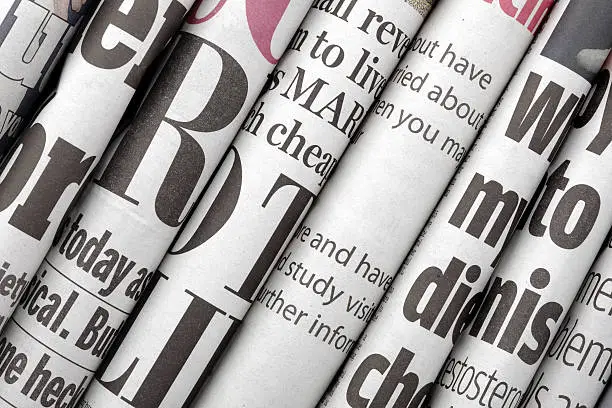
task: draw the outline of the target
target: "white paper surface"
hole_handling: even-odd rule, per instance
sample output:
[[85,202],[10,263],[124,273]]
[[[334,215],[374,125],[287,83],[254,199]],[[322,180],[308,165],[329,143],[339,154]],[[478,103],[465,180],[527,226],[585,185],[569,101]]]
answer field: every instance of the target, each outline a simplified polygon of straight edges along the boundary
[[595,407],[596,408],[607,408],[612,407],[612,394],[611,387],[607,386],[597,403]]
[[612,241],[608,240],[592,269],[587,275],[576,296],[569,312],[546,353],[545,359],[534,377],[540,382],[540,386],[530,399],[526,401],[525,407],[531,408],[575,406],[590,408],[594,407],[611,375],[612,351],[612,327],[609,323],[612,297],[610,290],[612,279]]
[[484,2],[442,1],[437,4],[406,57],[401,62],[356,145],[351,147],[330,182],[279,261],[271,278],[262,288],[236,339],[195,407],[215,407],[224,402],[232,406],[265,407],[312,407],[317,403],[366,324],[441,195],[530,43],[532,34],[527,27],[504,13],[498,6]]
[[526,221],[519,225],[520,230],[511,242],[490,282],[481,309],[453,350],[436,381],[432,407],[437,408],[490,406],[518,406],[522,397],[531,398],[543,385],[538,378],[530,382],[572,303],[573,299],[604,241],[612,222],[612,151],[609,147],[612,133],[608,131],[612,118],[610,91],[610,59],[601,74],[597,77],[595,86],[575,123],[579,128],[571,133],[560,154],[550,167],[545,185],[537,194]]
[[[12,376],[3,375],[0,381],[0,406],[36,407],[54,405],[74,407],[95,368],[71,360],[66,353],[66,342],[55,348],[31,346],[39,333],[52,333],[60,338],[76,341],[79,336],[67,322],[68,312],[74,308],[93,317],[93,309],[76,307],[76,298],[92,296],[66,281],[58,288],[47,285],[42,274],[28,287],[27,283],[41,263],[69,206],[99,160],[139,83],[144,71],[166,44],[179,26],[192,1],[162,0],[112,1],[103,2],[63,69],[56,96],[39,114],[31,127],[26,130],[18,148],[6,164],[0,177],[0,200],[2,204],[0,215],[0,253],[3,267],[0,296],[0,310],[2,325],[6,324],[13,309],[19,306],[30,318],[30,325],[16,324],[2,334],[1,343],[13,345],[15,358],[20,358],[19,369],[13,369]],[[76,247],[84,248],[86,238],[84,232],[74,231],[70,254],[76,256]],[[86,352],[95,360],[101,343]],[[106,339],[112,338],[112,331],[106,331]],[[98,340],[104,339],[101,332]]]
[[378,96],[422,18],[420,13],[401,24],[393,17],[409,7],[402,2],[380,8],[368,2],[352,0],[341,2],[315,4],[290,43],[289,50],[273,74],[268,89],[256,103],[192,217],[159,270],[168,278],[160,280],[118,351],[99,380],[94,382],[85,400],[89,406],[104,406],[110,397],[120,405],[119,397],[140,406],[177,407],[193,397],[248,308],[261,283],[287,243],[292,233],[334,168],[349,141],[357,134],[358,127],[374,98]]
[[[451,185],[399,273],[395,281],[336,383],[320,405],[330,407],[353,407],[364,401],[367,407],[384,407],[386,387],[399,388],[399,372],[394,373],[379,361],[398,364],[414,375],[415,392],[412,400],[430,388],[458,336],[473,314],[469,312],[476,306],[505,242],[510,236],[549,165],[549,161],[567,132],[573,115],[588,92],[591,81],[600,68],[585,70],[573,63],[572,50],[567,41],[567,31],[576,25],[585,9],[568,7],[569,1],[564,0],[557,3],[544,28],[522,62],[485,128]],[[612,39],[608,32],[612,17],[608,12],[609,17],[600,24],[591,24],[577,42],[590,44],[590,48],[607,48]],[[398,397],[408,403],[410,392]],[[561,57],[554,55],[563,46]]]
[[[66,358],[56,363],[55,372],[67,381],[80,380],[96,370],[102,361],[167,250],[191,207],[200,194],[249,111],[277,60],[273,55],[280,55],[308,8],[304,5],[291,5],[292,20],[282,20],[281,31],[267,44],[253,33],[274,29],[281,21],[261,18],[256,7],[247,8],[244,3],[233,2],[218,10],[209,2],[193,9],[181,32],[171,45],[171,52],[138,114],[115,150],[111,149],[102,160],[108,164],[88,188],[65,224],[63,232],[36,275],[50,291],[68,299],[74,293],[73,303],[63,318],[62,329],[41,325],[36,314],[29,313],[29,302],[18,308],[6,331],[6,338],[11,342],[22,329],[33,335],[18,344],[30,354],[42,354],[47,348],[59,351]],[[287,4],[277,4],[265,12],[280,17]]]
[[85,20],[84,15],[97,4],[97,0],[88,0],[76,2],[72,5],[66,1],[40,0],[5,0],[0,3],[0,157],[5,155],[40,102],[40,95],[55,67],[66,51],[75,31]]

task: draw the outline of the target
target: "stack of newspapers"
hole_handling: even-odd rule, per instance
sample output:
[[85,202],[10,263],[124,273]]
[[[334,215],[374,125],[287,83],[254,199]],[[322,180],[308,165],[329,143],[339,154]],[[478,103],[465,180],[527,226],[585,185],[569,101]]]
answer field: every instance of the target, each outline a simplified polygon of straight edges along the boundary
[[612,408],[612,303],[612,55],[612,0],[0,0],[0,408]]

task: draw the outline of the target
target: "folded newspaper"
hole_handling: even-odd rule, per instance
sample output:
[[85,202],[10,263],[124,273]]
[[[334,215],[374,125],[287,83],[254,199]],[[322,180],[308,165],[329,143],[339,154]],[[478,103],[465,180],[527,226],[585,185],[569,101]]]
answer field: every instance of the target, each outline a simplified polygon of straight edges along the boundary
[[608,59],[574,124],[578,129],[572,133],[551,167],[527,213],[490,281],[480,310],[445,362],[437,380],[431,408],[478,407],[484,404],[518,406],[521,399],[530,400],[547,387],[537,376],[530,382],[553,340],[612,225],[612,136],[609,130],[612,122],[612,100],[610,96],[610,71],[612,59]]
[[[278,262],[271,278],[262,288],[237,337],[195,406],[212,408],[228,402],[230,406],[269,407],[314,407],[364,328],[443,192],[524,54],[540,21],[545,17],[551,3],[543,0],[534,6],[534,20],[518,21],[498,6],[482,1],[438,1],[366,122],[358,142],[349,149],[329,183]],[[426,392],[407,392],[395,404],[416,406]],[[376,407],[387,404],[392,396],[381,391],[380,397],[372,402]],[[351,401],[351,405],[367,403],[368,398],[360,397],[361,402]]]
[[0,3],[0,158],[6,154],[27,122],[40,104],[41,94],[56,66],[68,50],[72,37],[99,0],[79,0],[74,2],[67,0],[5,0]]
[[[346,146],[358,133],[359,126],[371,104],[380,93],[423,18],[402,0],[387,1],[382,4],[353,0],[337,2],[294,2],[293,7],[309,6],[310,12],[290,42],[289,49],[272,75],[268,86],[249,114],[230,150],[172,250],[159,268],[163,274],[120,347],[99,380],[94,382],[85,399],[87,405],[98,407],[106,406],[111,399],[117,406],[129,406],[128,401],[143,401],[152,406],[177,407],[192,399],[241,320],[260,286],[303,216],[335,167]],[[291,14],[290,20],[280,20],[285,26],[297,19]],[[246,1],[247,10],[259,3]]]
[[[268,0],[1,0],[0,11],[0,407],[113,408],[237,407],[258,408],[343,407],[347,408],[470,407],[612,407],[604,388],[610,377],[612,353],[607,325],[609,239],[591,268],[612,221],[611,92],[612,59],[599,71],[612,43],[612,5],[605,0],[494,0]],[[519,68],[485,128],[486,119],[541,23],[548,22]],[[420,33],[415,33],[433,6],[438,3]],[[183,28],[171,41],[194,2]]]
[[[400,387],[400,378],[388,368],[381,373],[382,361],[397,364],[414,375],[414,382],[425,388],[425,383],[431,387],[448,354],[478,307],[483,291],[500,256],[529,201],[562,142],[590,87],[590,83],[605,61],[601,58],[588,66],[576,63],[575,56],[585,49],[607,49],[612,43],[612,3],[595,0],[583,2],[559,0],[534,44],[521,64],[484,130],[437,208],[425,231],[403,266],[390,290],[333,388],[326,397],[322,406],[334,407],[345,406],[358,398],[373,401],[380,401],[387,387]],[[596,6],[601,6],[608,13],[598,13]],[[582,26],[587,18],[592,24]]]
[[[77,288],[52,293],[44,281],[44,274],[28,283],[48,251],[65,214],[99,160],[146,70],[174,34],[191,4],[192,0],[133,0],[128,8],[122,0],[107,0],[102,3],[73,51],[68,57],[54,98],[46,105],[20,139],[18,147],[5,165],[0,186],[0,254],[2,261],[2,274],[0,282],[0,322],[3,327],[16,307],[23,309],[32,318],[30,328],[15,323],[11,332],[5,332],[0,339],[6,350],[13,350],[11,363],[3,366],[4,374],[0,383],[0,398],[9,406],[29,407],[75,405],[81,396],[95,368],[74,364],[67,370],[66,342],[59,348],[29,347],[39,332],[48,332],[62,339],[70,338],[76,340],[77,333],[64,322],[79,296],[91,296]],[[71,238],[72,255],[77,248],[85,245],[86,233],[81,230]],[[98,351],[89,346],[89,353]]]
[[[296,17],[286,23],[271,44],[257,36],[266,33],[271,38],[272,20],[261,19],[260,13],[281,16],[287,4],[245,6],[234,2],[220,9],[201,4],[194,8],[180,33],[170,47],[156,81],[132,123],[114,151],[110,150],[102,161],[107,164],[84,192],[79,202],[66,221],[63,232],[39,269],[36,280],[50,294],[72,300],[69,308],[62,309],[61,325],[40,325],[40,313],[31,313],[31,301],[22,302],[5,330],[4,337],[13,344],[19,339],[19,348],[30,355],[41,355],[48,349],[60,351],[64,359],[55,362],[54,373],[68,382],[78,382],[86,375],[85,386],[111,348],[114,340],[143,292],[193,204],[199,196],[250,109],[277,60],[274,56],[281,54],[308,8],[305,3],[293,9]],[[146,395],[151,405],[154,398],[150,389],[142,385],[140,395]],[[163,395],[163,387],[156,385],[157,395]],[[27,331],[31,337],[23,339],[22,330]]]
[[612,327],[608,320],[612,312],[612,241],[609,237],[592,269],[587,275],[564,322],[554,338],[544,360],[534,378],[541,384],[524,406],[528,408],[539,408],[561,406],[566,406],[590,408],[594,407],[611,376],[612,342]]

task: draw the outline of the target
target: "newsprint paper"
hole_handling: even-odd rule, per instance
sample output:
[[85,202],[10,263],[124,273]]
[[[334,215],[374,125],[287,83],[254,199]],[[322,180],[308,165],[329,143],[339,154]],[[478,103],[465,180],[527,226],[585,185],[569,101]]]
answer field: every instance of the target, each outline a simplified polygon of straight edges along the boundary
[[[369,407],[384,407],[385,396],[399,385],[400,378],[407,372],[413,373],[411,383],[420,390],[431,388],[449,352],[478,307],[484,289],[499,257],[570,127],[573,119],[590,89],[590,83],[602,66],[605,55],[587,66],[575,63],[575,55],[584,49],[607,49],[612,41],[612,3],[595,0],[584,2],[560,0],[555,6],[541,33],[520,66],[489,121],[419,240],[338,379],[336,384],[324,399],[323,407],[354,407],[362,400]],[[605,7],[608,12],[599,14],[602,18],[593,18],[595,6]],[[396,398],[406,401],[409,391],[405,391]],[[402,368],[402,372],[390,370],[393,364]],[[590,18],[591,24],[581,25],[586,18]],[[579,36],[575,27],[582,27]]]
[[228,154],[170,253],[158,268],[163,274],[119,349],[86,396],[84,406],[103,408],[111,401],[118,407],[179,407],[192,398],[249,307],[258,289],[312,202],[328,178],[350,140],[357,137],[359,126],[375,97],[379,97],[388,78],[407,49],[412,35],[423,21],[423,15],[402,0],[394,0],[374,3],[362,0],[308,3],[311,7],[305,20],[296,33],[264,92],[247,117]]
[[547,177],[527,211],[528,217],[519,223],[519,230],[506,251],[490,281],[480,310],[445,362],[437,379],[432,404],[434,408],[495,406],[518,407],[521,399],[530,400],[543,385],[538,377],[530,382],[570,307],[612,224],[612,133],[610,129],[612,121],[612,103],[610,91],[610,71],[612,60],[608,59],[594,86],[574,123],[578,129],[570,134],[566,143],[548,171]]
[[[29,327],[16,324],[0,338],[5,350],[15,348],[13,360],[2,368],[12,373],[0,376],[0,406],[36,407],[65,404],[71,408],[82,395],[93,370],[76,363],[68,372],[66,350],[43,347],[29,348],[37,331],[50,331],[60,338],[76,340],[79,336],[75,329],[64,324],[64,320],[80,296],[90,295],[73,288],[52,293],[42,278],[28,284],[50,247],[63,217],[104,151],[146,69],[171,38],[191,5],[191,1],[164,0],[112,1],[103,2],[65,65],[55,97],[41,112],[19,141],[19,145],[4,167],[0,185],[0,251],[2,262],[0,309],[2,326],[6,324],[13,309],[19,306],[32,319]],[[79,239],[84,241],[84,233],[80,232]]]
[[535,376],[540,385],[526,404],[526,408],[569,407],[593,408],[609,380],[612,372],[612,327],[608,320],[612,314],[612,240],[608,239],[598,259],[584,281],[564,322],[557,333],[549,349],[543,362]]
[[[277,263],[270,281],[263,286],[236,339],[195,406],[210,408],[220,406],[223,400],[233,406],[244,405],[255,408],[314,407],[372,315],[378,303],[427,220],[455,171],[528,47],[538,24],[545,16],[551,4],[545,1],[530,5],[533,16],[529,19],[508,15],[499,5],[481,1],[452,1],[438,2],[374,109],[357,144],[350,149],[324,192],[296,233],[293,240]],[[402,402],[418,401],[422,394],[405,392]],[[389,395],[376,403],[381,407],[389,403]]]
[[[57,351],[64,358],[53,361],[53,373],[69,382],[79,382],[86,376],[85,387],[104,358],[170,245],[186,215],[201,192],[232,140],[266,80],[267,74],[274,66],[308,9],[307,3],[296,0],[290,3],[252,4],[246,7],[244,2],[229,2],[221,8],[200,5],[192,10],[181,32],[171,46],[171,52],[133,123],[121,140],[115,154],[103,160],[109,163],[98,178],[89,185],[79,203],[66,220],[62,232],[37,273],[36,282],[26,293],[4,334],[6,341],[16,343],[28,355],[41,356],[49,350]],[[41,312],[33,313],[36,306],[51,308],[50,294],[71,300],[61,310],[62,316],[41,321]],[[45,288],[48,300],[38,299],[38,288]],[[155,396],[144,387],[143,393],[152,402]],[[157,383],[155,395],[162,395],[163,388]],[[277,18],[261,19],[261,13]],[[0,396],[5,388],[0,383]],[[7,386],[6,393],[15,391]]]
[[612,388],[609,383],[608,383],[603,393],[600,397],[596,405],[595,404],[595,408],[608,408],[612,407]]
[[0,157],[4,156],[40,102],[40,96],[55,67],[65,53],[76,30],[84,21],[86,15],[100,0],[81,0],[72,2],[67,0],[2,0],[0,4]]

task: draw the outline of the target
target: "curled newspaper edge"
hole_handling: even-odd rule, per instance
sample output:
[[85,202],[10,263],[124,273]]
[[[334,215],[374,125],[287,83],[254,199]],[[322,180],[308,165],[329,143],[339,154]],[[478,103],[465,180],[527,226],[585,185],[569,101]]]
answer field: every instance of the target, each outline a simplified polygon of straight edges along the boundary
[[[310,11],[290,42],[287,52],[272,74],[270,82],[246,119],[228,154],[174,246],[159,268],[162,274],[122,344],[99,379],[93,383],[84,401],[91,406],[104,407],[110,397],[117,403],[142,398],[140,406],[174,408],[193,398],[248,309],[258,289],[289,240],[297,225],[328,178],[350,140],[357,137],[359,126],[374,99],[379,96],[389,76],[408,47],[411,37],[424,17],[403,1],[387,1],[382,4],[353,0],[328,2],[299,2],[309,6]],[[164,390],[163,398],[158,396],[157,387]]]
[[608,239],[596,262],[584,281],[565,320],[546,353],[546,357],[534,377],[541,384],[524,406],[528,408],[539,408],[561,406],[566,406],[590,408],[594,407],[611,376],[612,350],[612,325],[607,324],[612,308],[612,240]]
[[[570,128],[573,119],[589,91],[593,79],[603,64],[603,60],[586,70],[572,58],[584,48],[605,49],[612,45],[612,4],[598,0],[581,3],[560,0],[554,7],[544,27],[522,62],[466,161],[462,165],[381,305],[333,387],[323,401],[322,407],[347,407],[355,405],[357,401],[369,401],[370,407],[376,407],[386,394],[401,386],[401,379],[408,373],[412,373],[411,383],[421,387],[434,382],[448,354],[479,305],[483,291],[507,242]],[[597,6],[605,10],[587,26],[581,25],[584,19],[589,18]],[[575,27],[583,27],[580,37],[575,32]],[[392,370],[391,366],[402,367],[402,371]],[[406,398],[407,390],[398,399]]]
[[66,0],[5,0],[0,3],[0,157],[4,156],[15,142],[18,135],[39,105],[42,92],[57,64],[65,54],[74,34],[99,0],[80,0],[72,4]]
[[436,381],[437,385],[431,404],[433,408],[496,406],[518,407],[522,401],[531,400],[542,385],[539,377],[530,382],[570,307],[612,224],[612,135],[610,128],[612,121],[612,100],[610,92],[610,71],[612,60],[608,59],[574,122],[576,129],[570,135],[559,155],[552,164],[545,180],[540,186],[518,227],[518,231],[508,247],[489,283],[480,309],[447,359]]
[[612,388],[609,383],[608,383],[598,401],[595,405],[594,407],[597,408],[608,408],[612,407]]
[[[533,20],[517,20],[497,5],[482,1],[451,1],[438,2],[395,72],[364,126],[359,141],[347,152],[332,179],[278,262],[271,278],[259,291],[254,305],[207,387],[194,406],[212,408],[225,403],[256,408],[313,407],[318,402],[367,323],[460,163],[533,39],[533,32],[552,4],[548,1],[532,2]],[[396,406],[416,406],[426,392],[407,388]],[[373,406],[393,406],[392,395],[381,392]],[[366,398],[350,402],[350,406],[366,406]]]
[[[101,162],[107,164],[88,187],[64,224],[63,231],[40,267],[36,277],[5,330],[5,338],[13,344],[19,339],[18,347],[31,355],[41,355],[49,350],[56,350],[65,358],[53,361],[53,373],[68,382],[80,382],[86,375],[85,387],[105,357],[158,266],[194,202],[198,198],[249,111],[276,62],[308,9],[307,2],[271,2],[265,6],[251,2],[231,2],[218,9],[200,1],[192,10],[180,33],[170,45],[155,83],[133,121],[114,150],[107,153]],[[71,300],[70,307],[62,308],[61,317],[48,324],[41,323],[41,312],[31,312],[38,306],[45,308],[50,303],[38,297],[38,287],[45,288],[48,300],[52,295]],[[132,402],[139,407],[141,395],[147,395],[147,404],[151,407],[156,396],[163,396],[164,388],[156,382],[155,393],[143,386]],[[105,396],[103,406],[107,406],[115,395]],[[21,330],[30,334],[29,338],[22,337]],[[262,19],[261,14],[277,18]]]
[[[5,350],[12,350],[12,361],[3,367],[5,371],[0,378],[0,397],[5,403],[25,408],[55,405],[75,406],[95,368],[75,364],[66,371],[66,348],[29,347],[38,331],[48,331],[62,339],[74,338],[73,328],[64,325],[65,320],[79,298],[91,295],[78,288],[51,293],[44,281],[37,278],[28,284],[50,247],[65,214],[99,160],[146,70],[179,27],[193,1],[179,0],[107,0],[102,3],[65,64],[55,97],[46,105],[23,135],[16,149],[4,165],[0,181],[0,256],[2,267],[0,299],[0,323],[4,326],[15,308],[19,306],[32,318],[35,328],[27,328],[16,323],[10,332],[4,332],[0,340]],[[78,234],[76,240],[84,244],[84,234]]]

